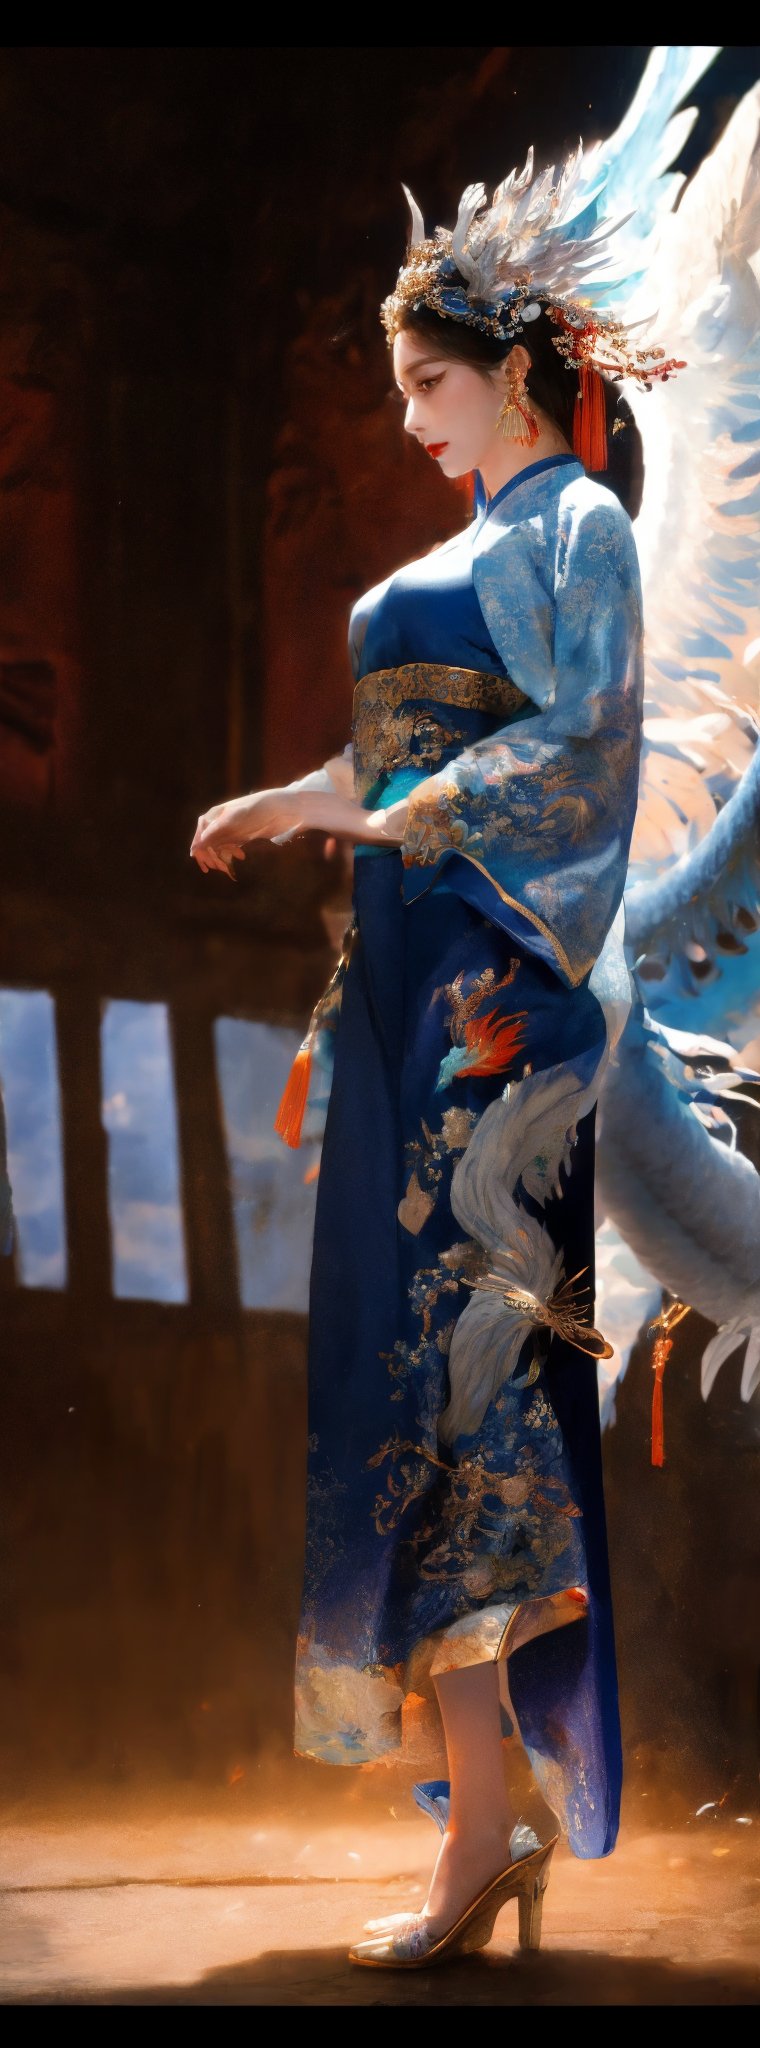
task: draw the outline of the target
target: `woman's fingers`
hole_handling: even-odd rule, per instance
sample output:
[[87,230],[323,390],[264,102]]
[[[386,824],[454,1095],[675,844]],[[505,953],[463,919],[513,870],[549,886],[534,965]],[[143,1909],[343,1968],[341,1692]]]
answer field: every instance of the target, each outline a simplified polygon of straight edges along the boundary
[[234,859],[245,860],[245,849],[243,845],[224,842],[216,846],[210,843],[194,843],[190,853],[204,873],[212,868],[225,873],[233,880],[237,879],[232,863]]
[[202,872],[207,873],[213,869],[231,875],[235,879],[232,870],[223,859],[211,848],[197,849],[194,856]]
[[232,844],[227,840],[202,844],[200,851],[205,855],[212,854],[217,858],[228,864],[234,859],[245,859],[245,848]]

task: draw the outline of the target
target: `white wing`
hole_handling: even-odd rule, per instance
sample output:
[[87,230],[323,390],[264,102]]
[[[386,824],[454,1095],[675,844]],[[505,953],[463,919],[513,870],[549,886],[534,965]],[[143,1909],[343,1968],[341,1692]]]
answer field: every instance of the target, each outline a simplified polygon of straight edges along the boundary
[[597,1370],[602,1428],[614,1424],[617,1388],[625,1375],[634,1347],[643,1327],[661,1310],[663,1289],[661,1284],[642,1264],[608,1216],[597,1225],[595,1241],[595,1322],[613,1348],[612,1358],[598,1363]]
[[671,213],[684,183],[684,175],[668,169],[680,152],[697,118],[696,108],[676,109],[717,56],[720,46],[654,46],[634,98],[617,130],[604,142],[587,149],[574,184],[574,201],[593,208],[592,218],[575,223],[576,231],[589,232],[594,219],[607,228],[599,246],[602,259],[597,288],[588,276],[584,282],[584,295],[606,310],[618,310],[627,323],[632,294],[638,278],[642,279],[637,319],[657,312],[657,298],[651,292],[653,242],[665,217]]
[[542,289],[560,299],[578,297],[585,303],[627,319],[632,294],[646,292],[648,315],[657,308],[647,289],[653,252],[662,222],[674,206],[685,177],[670,169],[698,116],[695,108],[678,111],[681,101],[712,62],[720,46],[657,46],[652,49],[634,99],[618,129],[607,140],[575,151],[556,176],[554,165],[535,173],[532,149],[519,178],[514,170],[499,186],[487,211],[483,187],[470,187],[463,196],[451,250],[471,289],[488,299],[513,286],[527,270],[540,279]]
[[626,897],[626,938],[653,1011],[667,1024],[724,1033],[726,1044],[691,1048],[684,1032],[670,1030],[671,1047],[680,1047],[681,1086],[657,1039],[658,1026],[635,1011],[603,1090],[598,1186],[610,1222],[653,1279],[697,1308],[718,1327],[702,1358],[705,1395],[724,1359],[747,1342],[741,1393],[749,1399],[760,1368],[760,1268],[757,1242],[760,1178],[735,1143],[730,1102],[756,1097],[757,1076],[734,1070],[733,1052],[758,1030],[760,886],[760,760],[758,698],[760,671],[760,86],[742,100],[719,143],[659,230],[658,254],[638,303],[641,317],[657,297],[656,331],[662,345],[689,365],[676,379],[631,399],[644,442],[645,496],[636,531],[641,559],[646,629],[646,695],[641,789]]
[[717,146],[687,188],[677,211],[661,224],[658,256],[646,284],[647,301],[656,289],[658,337],[689,366],[674,380],[630,399],[644,440],[645,500],[636,527],[644,588],[647,666],[642,783],[631,858],[634,882],[662,874],[663,865],[691,851],[711,825],[751,758],[757,734],[760,667],[760,85],[742,99]]

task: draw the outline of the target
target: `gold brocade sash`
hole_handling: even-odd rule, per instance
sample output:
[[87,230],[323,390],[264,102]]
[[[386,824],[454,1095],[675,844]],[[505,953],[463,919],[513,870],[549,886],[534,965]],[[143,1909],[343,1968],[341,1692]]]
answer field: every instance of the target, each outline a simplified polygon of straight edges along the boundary
[[[434,707],[481,712],[502,724],[530,701],[506,676],[438,664],[413,663],[368,674],[355,687],[353,701],[354,784],[356,795],[363,801],[381,777],[409,763],[427,773],[437,766],[445,752],[473,738],[453,717],[436,717]],[[315,1008],[306,1036],[298,1051],[279,1106],[274,1127],[287,1145],[298,1147],[310,1083],[313,1045],[318,1031],[334,1029],[341,1003],[343,982],[357,928],[354,920],[345,934],[341,957],[328,989]]]
[[530,701],[508,677],[457,667],[419,662],[369,673],[355,686],[353,700],[354,787],[356,795],[363,800],[381,776],[413,761],[425,772],[435,767],[446,749],[460,742],[466,743],[469,736],[450,719],[439,719],[429,710],[431,704],[482,712],[499,719],[513,715]]

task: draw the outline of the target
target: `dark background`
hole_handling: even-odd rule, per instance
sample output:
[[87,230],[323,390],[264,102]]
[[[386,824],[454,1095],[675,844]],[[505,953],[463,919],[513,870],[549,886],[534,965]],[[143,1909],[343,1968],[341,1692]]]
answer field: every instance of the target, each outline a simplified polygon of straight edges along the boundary
[[[1,986],[49,989],[55,997],[64,1119],[69,1285],[62,1293],[20,1286],[13,1254],[2,1263],[2,1661],[0,1775],[11,1798],[42,1785],[236,1784],[265,1757],[290,1765],[291,1655],[298,1608],[305,1425],[303,1316],[241,1309],[211,1030],[219,1013],[301,1026],[330,972],[348,884],[315,835],[289,849],[258,848],[235,887],[187,859],[196,815],[224,796],[312,768],[350,736],[351,683],[344,645],[349,606],[360,590],[462,523],[462,497],[404,440],[377,310],[404,253],[406,180],[432,223],[447,220],[466,182],[495,182],[534,143],[541,163],[616,126],[640,77],[649,46],[7,49],[0,56],[0,849],[4,883]],[[630,1798],[753,1800],[758,1776],[758,1412],[740,1405],[737,1360],[723,1368],[707,1409],[699,1400],[698,1357],[707,1331],[686,1322],[666,1376],[667,1469],[649,1468],[650,1367],[644,1346],[634,1355],[605,1444]],[[187,1306],[113,1299],[98,1055],[101,1003],[118,996],[170,1005],[192,1298]],[[694,168],[757,73],[758,50],[725,50],[691,97],[701,110],[681,167]]]

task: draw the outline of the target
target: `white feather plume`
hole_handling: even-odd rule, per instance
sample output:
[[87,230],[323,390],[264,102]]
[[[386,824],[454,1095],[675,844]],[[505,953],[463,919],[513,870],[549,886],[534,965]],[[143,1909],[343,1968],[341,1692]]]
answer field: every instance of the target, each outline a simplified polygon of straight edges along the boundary
[[410,251],[424,244],[425,239],[425,232],[424,219],[421,211],[409,188],[404,184],[402,188],[404,192],[410,211],[411,218]]
[[477,282],[477,266],[468,252],[467,243],[469,233],[476,216],[487,204],[486,192],[482,184],[475,184],[466,188],[460,200],[456,224],[452,232],[451,252],[459,270],[472,286]]
[[506,1302],[502,1288],[517,1287],[545,1305],[563,1278],[563,1258],[548,1230],[513,1198],[518,1181],[541,1204],[562,1192],[561,1170],[570,1171],[574,1128],[595,1101],[607,1054],[606,1041],[588,1061],[566,1062],[510,1084],[504,1096],[491,1103],[481,1116],[454,1173],[451,1190],[451,1209],[466,1233],[488,1253],[488,1273],[455,1323],[449,1356],[450,1401],[439,1426],[443,1442],[453,1442],[459,1434],[472,1434],[479,1426],[490,1402],[515,1370],[523,1344],[536,1323],[529,1313]]
[[[494,301],[505,295],[528,270],[536,289],[556,299],[580,299],[597,309],[626,317],[626,307],[640,279],[647,274],[651,248],[662,219],[672,209],[684,178],[669,169],[697,117],[694,109],[677,112],[680,102],[713,60],[719,46],[658,46],[653,49],[631,106],[613,137],[584,151],[581,144],[560,169],[550,165],[535,176],[532,149],[519,176],[514,169],[497,187],[489,208],[481,185],[469,186],[463,195],[451,242],[452,255],[472,297]],[[419,210],[411,199],[414,247],[421,238]]]

